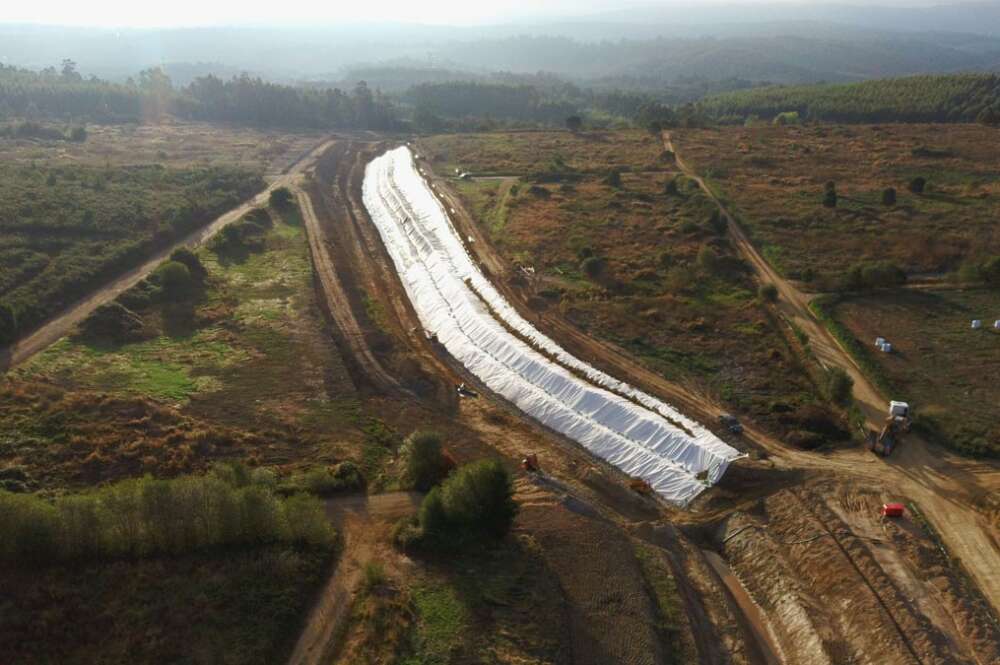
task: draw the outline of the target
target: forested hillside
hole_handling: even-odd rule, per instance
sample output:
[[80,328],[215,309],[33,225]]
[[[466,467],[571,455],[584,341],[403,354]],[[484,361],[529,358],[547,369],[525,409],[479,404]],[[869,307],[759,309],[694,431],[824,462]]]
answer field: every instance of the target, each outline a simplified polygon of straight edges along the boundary
[[706,114],[722,122],[740,123],[753,116],[770,119],[787,112],[797,112],[801,118],[845,123],[898,122],[980,122],[987,124],[1000,123],[1000,75],[961,74],[946,76],[920,76],[846,84],[783,87],[775,86],[722,94],[708,98],[699,106]]
[[389,129],[395,124],[392,104],[361,82],[348,92],[338,89],[307,89],[271,83],[245,75],[224,80],[211,75],[197,78],[188,86],[177,89],[160,69],[148,69],[123,84],[110,83],[93,77],[85,79],[76,70],[75,62],[66,60],[60,71],[50,67],[39,72],[0,65],[0,118],[54,119],[108,123],[121,122],[136,122],[169,113],[188,119],[244,123],[261,126],[308,128]]

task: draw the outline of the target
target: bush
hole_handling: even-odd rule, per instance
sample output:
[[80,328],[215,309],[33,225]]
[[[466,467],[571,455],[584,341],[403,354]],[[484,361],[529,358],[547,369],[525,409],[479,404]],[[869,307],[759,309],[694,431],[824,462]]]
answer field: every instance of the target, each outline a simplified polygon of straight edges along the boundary
[[908,187],[911,192],[917,194],[921,194],[925,191],[926,183],[926,179],[922,177],[916,177],[910,181]]
[[191,276],[198,281],[202,281],[207,275],[207,271],[197,254],[185,247],[181,247],[174,250],[168,260],[180,263],[186,266]]
[[989,284],[996,286],[1000,286],[1000,256],[993,256],[982,263],[980,267],[980,273],[983,280]]
[[69,139],[74,142],[81,143],[85,142],[88,137],[88,134],[86,128],[82,126],[77,126],[72,128],[69,135]]
[[81,325],[81,336],[85,339],[100,341],[109,341],[118,344],[136,341],[142,338],[145,326],[142,318],[119,302],[115,301],[101,306],[94,311]]
[[293,477],[290,482],[284,484],[281,489],[287,493],[303,491],[320,496],[328,496],[347,491],[357,490],[364,487],[364,479],[357,465],[350,461],[344,461],[331,468],[316,468],[298,476]]
[[613,170],[609,171],[605,179],[605,183],[610,186],[616,188],[622,188],[622,181],[621,172],[616,169]]
[[849,405],[851,401],[854,382],[852,378],[846,371],[839,367],[832,367],[827,373],[826,385],[827,393],[831,401],[843,406]]
[[895,205],[897,200],[897,195],[895,189],[890,187],[883,190],[882,195],[882,205],[891,207]]
[[191,272],[186,265],[178,261],[169,260],[160,266],[156,271],[156,275],[166,294],[171,297],[176,299],[187,295],[190,291],[193,285],[193,281]]
[[0,345],[5,345],[13,343],[17,339],[18,333],[17,316],[11,307],[3,303],[0,303]]
[[758,291],[758,297],[762,302],[773,303],[778,300],[778,290],[774,284],[769,283],[760,285]]
[[271,191],[269,198],[269,205],[277,209],[285,209],[291,205],[293,198],[292,192],[286,187],[280,187]]
[[590,256],[582,260],[580,268],[583,273],[590,279],[597,279],[604,274],[606,267],[606,263],[602,257]]
[[678,183],[678,175],[669,180],[666,184],[664,188],[664,194],[667,196],[678,196],[680,193],[680,189]]
[[905,271],[895,263],[887,261],[879,261],[856,264],[849,269],[844,285],[847,289],[860,290],[872,288],[881,288],[901,285],[906,282],[907,277]]
[[413,433],[404,441],[400,452],[403,463],[403,484],[419,491],[427,491],[444,479],[453,466],[443,452],[441,436],[432,432],[418,431]]
[[700,249],[697,256],[697,264],[699,268],[709,275],[715,274],[718,270],[720,265],[720,258],[717,252],[709,245],[703,245]]
[[831,181],[826,183],[822,202],[825,207],[830,208],[837,208],[838,198],[834,181]]
[[481,461],[463,466],[427,495],[422,502],[417,518],[397,525],[394,535],[395,542],[403,548],[430,546],[451,549],[460,548],[473,542],[502,539],[509,530],[517,513],[517,506],[513,499],[513,484],[509,472],[498,461]]

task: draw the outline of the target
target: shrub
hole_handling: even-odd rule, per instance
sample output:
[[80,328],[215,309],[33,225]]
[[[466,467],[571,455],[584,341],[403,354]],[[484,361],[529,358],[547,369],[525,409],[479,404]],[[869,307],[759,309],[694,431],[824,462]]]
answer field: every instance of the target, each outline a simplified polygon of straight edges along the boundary
[[288,492],[303,491],[320,496],[329,496],[337,493],[359,489],[364,486],[364,479],[356,464],[350,461],[344,461],[332,468],[318,468],[312,469],[303,474],[292,478],[291,482],[284,485],[282,491]]
[[926,179],[922,177],[916,177],[911,180],[908,186],[909,190],[913,193],[917,194],[921,194],[924,192],[926,185]]
[[680,189],[678,183],[678,178],[679,177],[675,176],[667,182],[664,188],[664,194],[667,196],[676,196],[680,194]]
[[603,258],[595,256],[589,256],[582,261],[580,268],[583,273],[590,279],[596,279],[600,277],[604,274],[606,267],[606,263]]
[[839,367],[832,367],[827,373],[826,384],[827,394],[832,401],[843,406],[848,405],[851,401],[854,381],[846,371]]
[[204,279],[207,275],[207,271],[197,254],[185,247],[181,247],[174,250],[168,260],[180,263],[186,266],[191,276],[200,281]]
[[992,285],[996,286],[1000,286],[1000,256],[993,256],[982,263],[980,267],[980,272],[983,280]]
[[895,206],[897,199],[896,190],[890,187],[883,190],[882,195],[882,204],[885,206]]
[[94,311],[81,325],[81,336],[86,339],[124,343],[141,339],[145,326],[142,318],[119,302],[115,301],[101,306]]
[[160,266],[156,272],[157,277],[165,292],[169,297],[178,298],[184,296],[189,292],[193,284],[192,276],[190,271],[186,265],[178,261],[169,260]]
[[6,345],[15,341],[18,334],[18,329],[17,318],[13,308],[4,303],[0,303],[0,345]]
[[724,235],[727,230],[727,222],[718,209],[712,211],[712,213],[709,219],[709,226],[716,235]]
[[491,460],[469,464],[461,468],[441,485],[441,498],[446,520],[451,524],[467,532],[484,534],[499,539],[507,533],[517,513],[517,506],[513,499],[513,483],[509,473],[499,461]]
[[451,469],[451,463],[443,454],[441,437],[437,433],[422,431],[418,431],[413,433],[405,440],[401,449],[401,458],[403,462],[403,482],[407,486],[420,491],[428,491],[445,477]]
[[825,184],[824,195],[822,202],[825,207],[830,208],[837,208],[838,198],[834,181],[830,181]]
[[269,205],[277,209],[283,209],[288,207],[291,205],[293,198],[292,192],[286,187],[280,187],[271,191],[269,198]]
[[621,173],[618,169],[614,169],[609,171],[605,179],[605,183],[610,186],[616,188],[622,188],[622,180]]
[[846,277],[845,287],[849,289],[861,290],[871,288],[879,288],[895,286],[905,283],[907,278],[904,270],[895,263],[888,261],[879,261],[856,264],[850,268]]
[[517,506],[513,499],[513,484],[509,472],[498,461],[481,461],[463,466],[441,484],[430,491],[423,500],[417,518],[397,525],[393,538],[400,547],[407,548],[427,546],[455,549],[477,541],[502,539],[509,530],[517,511]]
[[760,285],[758,291],[758,296],[762,302],[773,303],[778,300],[778,289],[774,284],[769,283]]
[[74,142],[82,143],[86,141],[88,134],[86,128],[82,126],[77,126],[72,128],[69,135],[69,139]]
[[720,258],[717,252],[710,245],[703,245],[700,249],[697,256],[697,264],[700,269],[709,274],[714,274],[719,270]]

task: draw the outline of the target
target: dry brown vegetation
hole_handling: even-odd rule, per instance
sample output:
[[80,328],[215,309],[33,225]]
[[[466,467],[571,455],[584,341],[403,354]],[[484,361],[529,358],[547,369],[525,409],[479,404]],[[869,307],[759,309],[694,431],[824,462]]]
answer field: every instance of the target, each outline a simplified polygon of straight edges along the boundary
[[[844,300],[833,308],[833,312],[863,346],[867,345],[897,397],[911,401],[915,405],[919,425],[935,439],[974,455],[1000,455],[1000,402],[997,398],[996,378],[1000,369],[1000,332],[991,328],[993,321],[1000,318],[1000,297],[990,291],[925,291],[921,290],[856,296]],[[891,354],[878,353],[872,343],[879,336],[887,337],[895,348]],[[984,329],[971,330],[972,319],[984,320]]]
[[280,172],[319,141],[323,134],[315,132],[291,132],[192,122],[164,122],[152,124],[95,125],[88,127],[88,139],[82,143],[44,142],[27,139],[0,139],[0,160],[8,164],[24,166],[50,163],[65,167],[74,165],[103,166],[123,166],[158,163],[168,167],[217,166],[237,166],[268,173]]
[[[912,125],[719,128],[676,131],[673,139],[684,158],[711,182],[739,217],[769,261],[791,278],[840,274],[861,260],[892,260],[911,273],[935,273],[954,270],[965,260],[1000,253],[1000,153],[996,149],[1000,130],[981,125]],[[840,199],[836,210],[821,205],[826,182],[833,181]],[[909,192],[909,183],[918,176],[927,180],[923,195]],[[895,206],[882,205],[882,191],[891,187],[898,193]]]
[[[623,348],[666,379],[690,384],[783,433],[792,434],[803,444],[812,445],[841,436],[804,367],[797,360],[794,335],[777,323],[767,306],[760,304],[749,271],[724,235],[713,204],[667,164],[661,163],[655,171],[622,173],[620,188],[609,184],[604,176],[584,175],[567,182],[534,182],[528,177],[453,182],[475,218],[510,263],[535,269],[535,277],[516,273],[510,280],[525,291],[538,317],[563,316],[583,331]],[[439,163],[448,163],[478,146],[472,159],[490,171],[504,160],[492,147],[498,136],[486,135],[479,144],[470,136],[438,137],[422,150]],[[631,132],[607,137],[602,158],[608,163],[633,164],[661,148],[656,136]],[[533,133],[537,144],[559,143],[567,163],[584,163],[591,158],[586,139],[565,132]],[[508,148],[513,164],[527,164],[538,156],[531,144],[512,141]],[[671,181],[678,189],[666,191]]]

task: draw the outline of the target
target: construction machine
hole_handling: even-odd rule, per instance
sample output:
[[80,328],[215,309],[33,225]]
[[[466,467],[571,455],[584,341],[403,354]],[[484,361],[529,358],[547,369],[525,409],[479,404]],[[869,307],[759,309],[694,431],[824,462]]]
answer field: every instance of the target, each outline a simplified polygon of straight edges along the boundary
[[864,429],[867,448],[876,454],[887,458],[899,444],[903,436],[909,432],[912,423],[909,403],[898,401],[890,401],[888,415],[880,432]]

